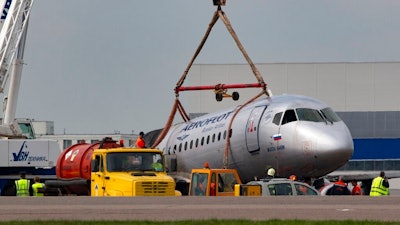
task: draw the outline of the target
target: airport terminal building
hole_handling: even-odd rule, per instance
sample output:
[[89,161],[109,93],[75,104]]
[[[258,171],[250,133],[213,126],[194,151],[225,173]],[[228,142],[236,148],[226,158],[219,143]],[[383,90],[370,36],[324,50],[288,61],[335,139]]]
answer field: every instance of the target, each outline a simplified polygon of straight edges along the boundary
[[[353,137],[355,150],[352,160],[341,169],[348,170],[400,170],[400,99],[397,95],[400,81],[400,62],[339,62],[335,63],[265,63],[255,64],[268,87],[275,96],[287,93],[311,96],[324,102],[334,109],[348,126]],[[194,64],[189,72],[184,86],[197,85],[234,84],[241,83],[258,83],[256,78],[248,64]],[[180,94],[185,109],[193,115],[202,114],[237,104],[241,104],[260,92],[259,88],[228,90],[229,94],[236,90],[240,95],[239,101],[235,103],[231,98],[216,102],[214,91],[193,91]]]

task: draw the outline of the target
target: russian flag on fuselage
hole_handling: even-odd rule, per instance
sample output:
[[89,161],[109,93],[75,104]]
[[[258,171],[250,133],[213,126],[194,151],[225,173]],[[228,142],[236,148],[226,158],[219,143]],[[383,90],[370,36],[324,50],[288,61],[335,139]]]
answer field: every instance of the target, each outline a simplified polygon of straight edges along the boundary
[[281,140],[282,139],[281,134],[276,134],[272,136],[275,141]]

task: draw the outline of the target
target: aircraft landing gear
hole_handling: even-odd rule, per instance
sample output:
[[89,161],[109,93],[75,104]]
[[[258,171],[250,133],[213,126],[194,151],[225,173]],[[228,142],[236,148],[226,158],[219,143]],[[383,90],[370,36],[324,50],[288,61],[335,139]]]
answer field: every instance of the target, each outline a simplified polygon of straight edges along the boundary
[[221,101],[224,99],[222,98],[230,97],[235,101],[237,101],[239,98],[239,93],[237,92],[233,92],[232,95],[228,94],[227,95],[227,90],[225,89],[219,89],[221,90],[216,90],[216,96],[215,94],[216,101]]

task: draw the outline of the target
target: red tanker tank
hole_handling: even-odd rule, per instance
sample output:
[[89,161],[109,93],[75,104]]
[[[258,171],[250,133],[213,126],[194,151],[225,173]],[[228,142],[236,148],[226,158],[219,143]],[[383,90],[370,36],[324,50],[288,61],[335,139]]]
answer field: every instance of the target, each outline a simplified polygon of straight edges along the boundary
[[112,148],[123,147],[115,141],[110,138],[106,138],[101,141],[93,144],[83,143],[76,144],[71,146],[63,151],[60,155],[57,161],[56,170],[56,175],[58,179],[90,179],[91,173],[91,166],[92,154],[94,149],[105,148]]

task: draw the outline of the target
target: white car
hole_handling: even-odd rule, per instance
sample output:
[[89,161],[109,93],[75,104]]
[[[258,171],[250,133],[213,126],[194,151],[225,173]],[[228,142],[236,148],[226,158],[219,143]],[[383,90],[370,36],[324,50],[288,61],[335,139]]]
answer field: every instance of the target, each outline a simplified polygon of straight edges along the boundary
[[321,194],[314,188],[306,183],[295,181],[289,179],[281,178],[273,178],[275,179],[268,180],[252,181],[246,184],[253,185],[261,185],[262,189],[262,196],[278,196],[299,195],[306,195],[317,196]]

